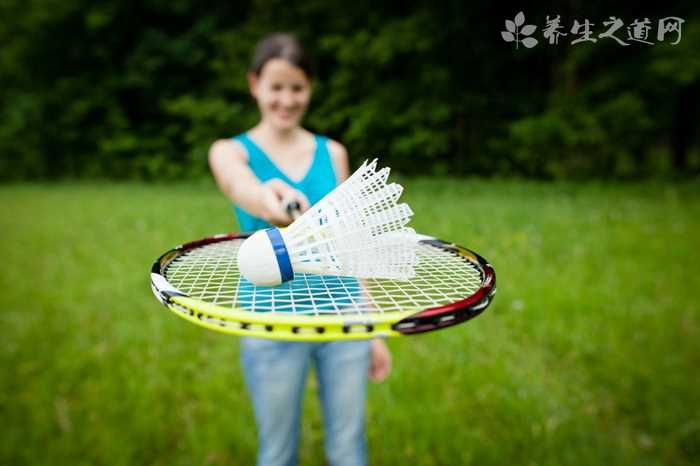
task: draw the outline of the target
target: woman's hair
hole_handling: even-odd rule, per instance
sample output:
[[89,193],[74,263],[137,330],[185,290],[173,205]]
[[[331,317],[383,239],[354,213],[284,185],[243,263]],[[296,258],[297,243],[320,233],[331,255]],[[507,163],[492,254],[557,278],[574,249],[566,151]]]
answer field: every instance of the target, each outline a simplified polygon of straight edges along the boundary
[[312,72],[310,62],[302,44],[294,34],[280,32],[271,34],[262,39],[256,46],[250,71],[259,76],[265,64],[272,59],[282,59],[303,70],[308,78],[312,79]]

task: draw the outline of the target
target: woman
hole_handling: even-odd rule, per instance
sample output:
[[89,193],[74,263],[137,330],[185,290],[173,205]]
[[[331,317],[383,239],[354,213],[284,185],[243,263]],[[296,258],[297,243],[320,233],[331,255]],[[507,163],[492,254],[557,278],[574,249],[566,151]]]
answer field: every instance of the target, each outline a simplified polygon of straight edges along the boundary
[[[266,37],[257,45],[248,78],[250,91],[260,110],[260,122],[248,131],[231,139],[219,140],[212,145],[209,155],[210,167],[221,190],[235,205],[240,226],[243,231],[288,225],[292,220],[284,207],[294,199],[306,210],[348,177],[348,153],[340,143],[312,133],[302,127],[301,122],[310,100],[312,85],[309,62],[299,41],[293,35],[278,33]],[[241,356],[245,379],[254,407],[259,441],[258,466],[296,465],[302,398],[309,362],[316,368],[324,417],[326,455],[331,466],[367,464],[365,430],[366,378],[381,382],[389,375],[392,358],[383,340],[320,343],[288,342],[241,338]]]

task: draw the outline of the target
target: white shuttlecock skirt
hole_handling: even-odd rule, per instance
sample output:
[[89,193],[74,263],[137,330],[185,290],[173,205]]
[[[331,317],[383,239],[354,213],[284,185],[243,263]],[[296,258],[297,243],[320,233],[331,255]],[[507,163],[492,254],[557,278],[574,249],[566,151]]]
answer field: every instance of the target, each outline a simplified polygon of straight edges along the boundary
[[[396,183],[387,184],[390,169],[386,167],[376,171],[377,159],[366,162],[344,182],[299,217],[288,227],[279,229],[293,271],[298,272],[347,276],[362,278],[380,278],[407,280],[413,277],[418,260],[417,248],[419,239],[414,230],[406,226],[414,213],[406,203],[397,204],[404,188]],[[274,285],[281,282],[280,270],[274,266],[278,261],[274,247],[262,233],[258,232],[243,244],[238,254],[238,265],[243,275],[256,284]]]

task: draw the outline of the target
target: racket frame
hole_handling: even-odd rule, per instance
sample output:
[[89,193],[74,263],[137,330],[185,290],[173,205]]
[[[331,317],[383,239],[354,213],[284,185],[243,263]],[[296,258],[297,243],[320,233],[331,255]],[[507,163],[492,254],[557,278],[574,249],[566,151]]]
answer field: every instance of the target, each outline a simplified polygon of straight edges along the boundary
[[496,276],[493,267],[480,255],[466,248],[437,239],[421,235],[421,242],[461,256],[478,265],[481,273],[481,287],[470,296],[456,302],[424,309],[418,308],[408,308],[402,312],[369,314],[365,316],[332,314],[327,316],[287,315],[280,313],[257,312],[228,308],[190,297],[170,285],[164,274],[166,268],[176,258],[193,249],[220,242],[246,238],[253,233],[227,233],[204,238],[179,245],[161,255],[153,264],[151,270],[151,288],[157,299],[175,314],[195,324],[216,331],[238,335],[273,339],[307,341],[352,340],[420,334],[456,325],[476,317],[487,308],[496,292]]

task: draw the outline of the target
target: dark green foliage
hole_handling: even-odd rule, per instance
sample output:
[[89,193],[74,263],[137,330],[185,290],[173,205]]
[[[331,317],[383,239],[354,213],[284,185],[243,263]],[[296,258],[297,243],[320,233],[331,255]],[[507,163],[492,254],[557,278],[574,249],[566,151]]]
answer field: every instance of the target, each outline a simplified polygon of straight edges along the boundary
[[[245,130],[256,122],[257,110],[247,91],[246,72],[254,43],[275,29],[296,32],[307,43],[316,64],[315,94],[306,125],[346,143],[355,162],[378,154],[393,167],[411,173],[500,174],[547,178],[636,177],[663,173],[700,171],[700,157],[697,138],[700,91],[700,34],[698,6],[659,4],[641,14],[632,1],[615,7],[532,4],[525,11],[526,23],[537,25],[538,47],[517,49],[499,37],[506,19],[513,19],[519,8],[457,2],[419,2],[410,7],[397,3],[259,0],[245,3],[145,2],[66,0],[35,0],[29,3],[12,0],[0,5],[0,179],[79,177],[152,178],[198,177],[207,171],[206,152],[212,141]],[[566,31],[575,19],[596,22],[595,35],[606,30],[602,23],[615,14],[628,24],[648,16],[653,26],[649,36],[656,42],[656,22],[664,16],[684,17],[682,42],[622,47],[609,40],[591,44],[570,45],[571,36],[553,47],[540,34],[547,17],[559,14]]]

